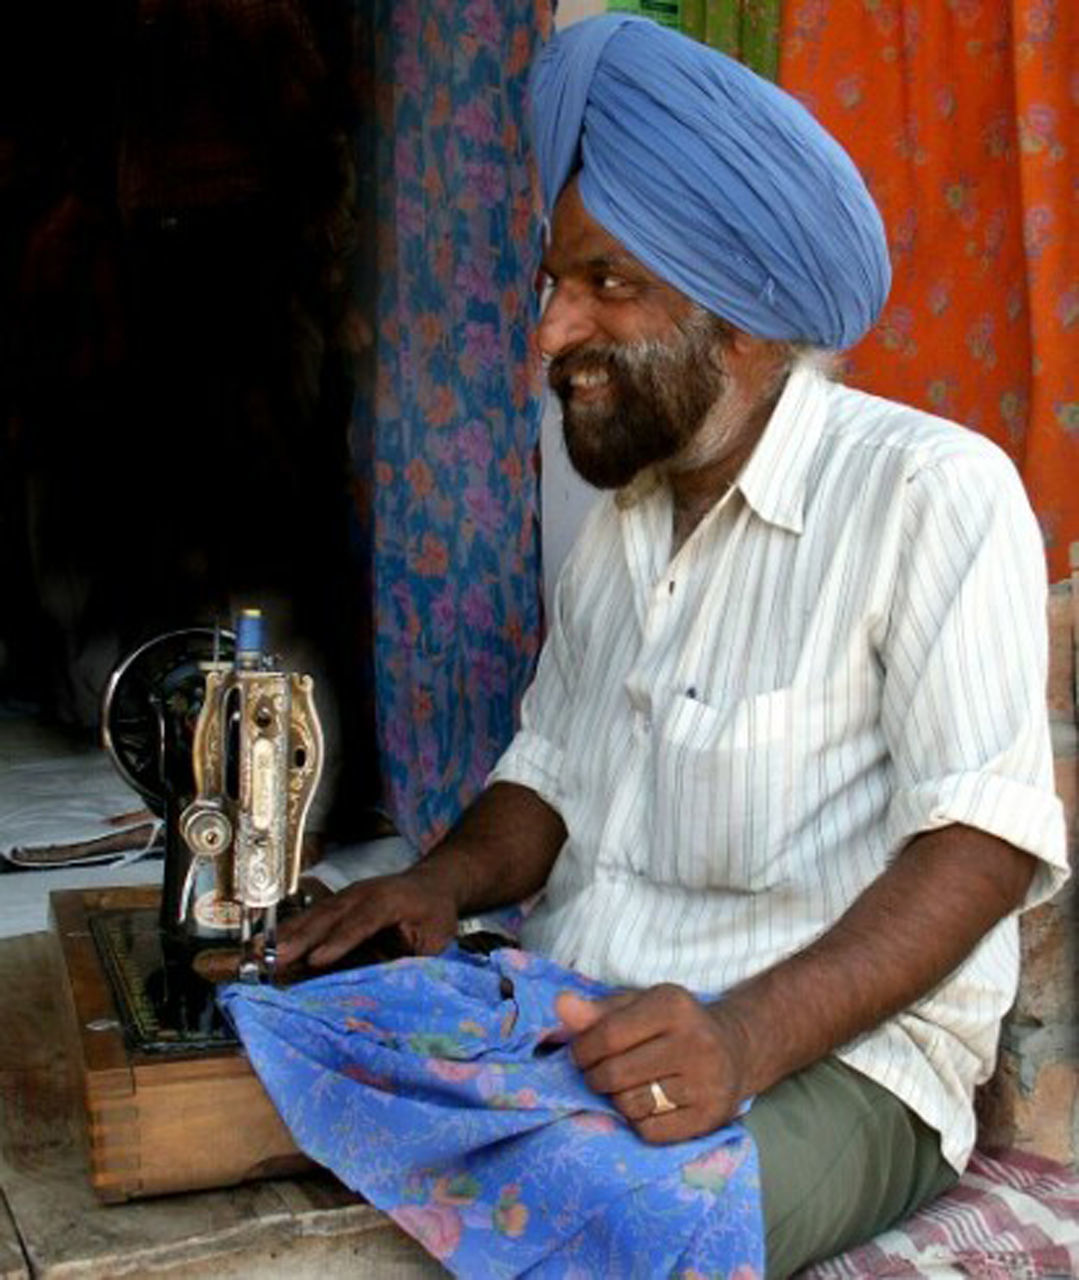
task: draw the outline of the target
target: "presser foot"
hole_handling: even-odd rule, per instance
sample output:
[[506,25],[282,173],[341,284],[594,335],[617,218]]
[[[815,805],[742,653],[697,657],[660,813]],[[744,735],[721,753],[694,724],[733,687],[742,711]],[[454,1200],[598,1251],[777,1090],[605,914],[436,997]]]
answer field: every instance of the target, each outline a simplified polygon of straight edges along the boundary
[[254,936],[253,912],[244,908],[241,924],[241,959],[238,973],[239,981],[252,984],[265,983],[274,984],[277,974],[277,904],[264,908],[260,913],[263,926],[257,945]]

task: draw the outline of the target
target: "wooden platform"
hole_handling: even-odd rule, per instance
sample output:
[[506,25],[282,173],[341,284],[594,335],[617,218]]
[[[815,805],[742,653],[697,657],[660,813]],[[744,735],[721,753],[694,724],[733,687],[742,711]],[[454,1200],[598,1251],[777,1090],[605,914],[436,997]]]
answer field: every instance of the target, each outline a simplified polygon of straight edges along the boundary
[[346,1275],[364,1280],[426,1280],[447,1274],[391,1222],[324,1173],[110,1205],[100,1203],[91,1186],[76,1065],[64,1042],[61,983],[53,938],[41,932],[0,942],[0,1280],[33,1278],[92,1280],[151,1276],[191,1280],[237,1280],[248,1277],[326,1278]]
[[64,891],[50,896],[57,947],[65,1033],[85,1109],[91,1181],[100,1199],[111,1202],[178,1191],[217,1188],[260,1178],[303,1171],[311,1165],[295,1146],[242,1052],[236,1047],[169,1058],[130,1050],[125,1043],[116,1006],[90,931],[90,914],[110,910],[148,909],[155,919],[159,895],[153,887]]

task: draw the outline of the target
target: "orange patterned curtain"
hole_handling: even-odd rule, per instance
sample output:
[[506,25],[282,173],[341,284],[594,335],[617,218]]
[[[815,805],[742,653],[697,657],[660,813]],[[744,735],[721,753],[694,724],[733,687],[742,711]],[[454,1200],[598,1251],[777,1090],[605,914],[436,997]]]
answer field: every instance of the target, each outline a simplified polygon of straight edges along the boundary
[[1067,546],[1079,538],[1079,4],[1075,0],[788,0],[784,7],[779,79],[851,150],[883,211],[896,275],[889,304],[878,327],[850,356],[849,379],[860,386],[955,419],[993,438],[1016,460],[1043,526],[1053,580],[1067,575]]

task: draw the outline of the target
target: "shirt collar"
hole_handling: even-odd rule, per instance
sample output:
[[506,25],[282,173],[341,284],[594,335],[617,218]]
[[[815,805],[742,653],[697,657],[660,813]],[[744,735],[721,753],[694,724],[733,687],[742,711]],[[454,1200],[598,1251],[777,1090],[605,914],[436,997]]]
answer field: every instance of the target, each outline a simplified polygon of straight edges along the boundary
[[[735,484],[754,511],[766,521],[800,534],[803,530],[805,501],[809,467],[822,433],[826,415],[827,379],[815,369],[806,364],[795,368],[790,374],[774,410],[751,456],[740,472]],[[665,486],[654,468],[647,468],[615,495],[616,504],[622,512],[636,507]]]
[[802,533],[809,468],[823,431],[826,415],[827,381],[816,369],[803,364],[792,371],[761,437],[735,483],[760,518],[796,533]]

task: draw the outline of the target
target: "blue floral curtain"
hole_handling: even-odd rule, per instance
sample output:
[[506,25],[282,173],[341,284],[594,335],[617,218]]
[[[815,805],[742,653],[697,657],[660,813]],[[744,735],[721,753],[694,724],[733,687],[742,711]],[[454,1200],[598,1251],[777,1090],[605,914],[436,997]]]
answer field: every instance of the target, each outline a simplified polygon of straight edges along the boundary
[[357,399],[352,436],[359,476],[358,509],[370,543],[375,719],[384,804],[399,830],[423,849],[430,846],[481,788],[485,775],[512,734],[517,703],[534,666],[542,626],[538,467],[541,373],[529,351],[539,226],[524,125],[525,88],[531,56],[549,21],[546,0],[377,0],[369,7],[358,88],[372,103],[376,128],[361,133],[357,167],[360,201],[374,211],[361,252],[359,296],[373,299],[367,318],[358,313],[356,344],[370,359]]

